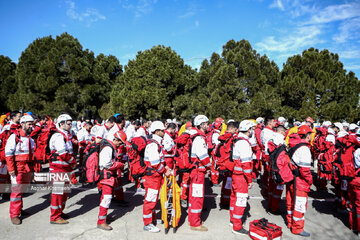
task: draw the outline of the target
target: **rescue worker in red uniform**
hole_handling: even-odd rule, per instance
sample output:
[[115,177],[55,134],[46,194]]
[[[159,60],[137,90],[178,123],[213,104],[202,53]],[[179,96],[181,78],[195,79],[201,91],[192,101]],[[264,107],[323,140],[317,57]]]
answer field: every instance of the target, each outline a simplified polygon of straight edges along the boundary
[[16,133],[12,133],[9,137],[6,144],[5,149],[5,154],[6,162],[10,177],[12,186],[11,190],[10,201],[10,214],[11,222],[16,225],[22,224],[20,217],[22,210],[23,205],[22,194],[25,189],[22,189],[22,184],[29,184],[31,180],[31,176],[33,171],[33,152],[35,144],[33,140],[30,136],[31,132],[33,128],[33,122],[34,120],[31,115],[24,115],[20,120],[21,127]]
[[[10,121],[5,124],[5,120],[4,122],[4,126],[0,131],[0,183],[3,184],[9,184],[10,182],[10,178],[7,167],[5,154],[5,150],[6,142],[12,132],[16,132],[19,127],[20,127],[19,122],[20,124],[21,113],[17,111],[13,111],[13,112],[6,114],[9,120]],[[7,193],[2,193],[0,195],[2,199],[9,199],[10,195]]]
[[233,165],[231,157],[231,154],[233,150],[233,142],[237,135],[238,131],[239,123],[237,122],[229,122],[227,126],[226,132],[218,138],[221,143],[217,147],[214,151],[213,158],[215,170],[219,172],[223,175],[223,180],[221,188],[220,207],[220,209],[229,209],[230,207],[231,186],[232,182],[232,177]]
[[249,120],[243,120],[239,126],[239,133],[237,138],[235,138],[234,143],[233,157],[234,165],[232,176],[232,188],[230,202],[230,223],[233,227],[232,233],[237,234],[246,234],[250,233],[241,225],[243,224],[242,220],[247,203],[248,195],[248,189],[251,189],[253,185],[252,180],[252,157],[253,153],[249,139],[251,138],[254,133],[255,123]]
[[176,129],[177,127],[175,123],[169,123],[166,128],[163,140],[164,155],[165,161],[165,165],[169,167],[170,169],[174,169],[174,157],[176,149],[174,140],[176,132]]
[[99,163],[99,167],[102,173],[100,177],[100,181],[102,192],[102,194],[100,202],[98,219],[97,223],[97,227],[104,230],[112,230],[112,227],[106,223],[107,213],[113,197],[114,191],[114,187],[117,180],[116,176],[118,170],[124,168],[124,164],[117,160],[117,148],[126,143],[127,138],[126,134],[122,131],[118,131],[113,136],[112,140],[103,139],[100,144]]
[[304,230],[305,217],[304,216],[307,208],[307,204],[308,194],[310,190],[311,185],[313,184],[313,180],[310,169],[312,160],[311,149],[310,151],[311,145],[310,144],[312,137],[313,130],[307,125],[303,125],[299,127],[298,132],[299,138],[290,138],[289,141],[290,148],[297,148],[293,153],[291,157],[292,159],[298,167],[299,172],[299,176],[295,178],[291,184],[287,184],[286,195],[287,217],[286,215],[288,229],[289,227],[292,233],[298,235],[309,238],[310,234]]
[[[72,170],[76,168],[76,161],[74,157],[73,152],[72,137],[70,132],[72,125],[72,118],[67,114],[61,114],[57,119],[57,132],[52,135],[49,142],[49,147],[51,152],[49,169],[51,173],[56,173],[60,175],[70,174]],[[65,216],[63,212],[67,199],[68,194],[65,188],[69,186],[69,181],[64,178],[53,182],[54,186],[51,196],[51,201],[50,206],[51,210],[50,223],[53,224],[66,224],[69,222],[64,219]]]
[[[354,159],[355,175],[354,179],[350,182],[349,187],[350,185],[350,199],[351,203],[350,207],[349,218],[350,226],[352,230],[357,232],[359,239],[360,237],[360,148],[358,148],[354,153]],[[356,136],[358,141],[360,141],[360,130],[358,127],[356,130]]]
[[218,121],[213,123],[213,127],[214,129],[208,133],[207,134],[207,138],[208,150],[209,156],[210,154],[212,164],[211,169],[211,182],[216,185],[217,184],[219,183],[219,171],[215,169],[214,162],[215,157],[214,154],[216,147],[220,142],[219,139],[218,141],[221,132],[222,126],[222,122]]
[[254,179],[259,178],[257,177],[261,174],[262,166],[262,160],[264,153],[264,146],[262,145],[261,138],[261,133],[264,127],[264,120],[262,117],[258,117],[256,120],[257,124],[256,129],[255,127],[254,133],[257,145],[255,151],[255,153],[257,161],[254,162],[253,167],[253,174],[252,174]]
[[94,125],[90,122],[86,122],[83,128],[77,132],[77,137],[79,148],[79,166],[82,167],[83,163],[84,151],[86,147],[91,141],[93,136],[91,134],[91,129],[93,126]]
[[207,231],[208,229],[202,225],[201,216],[202,210],[203,208],[204,194],[205,172],[210,169],[211,165],[206,142],[206,129],[208,129],[208,118],[204,115],[197,115],[194,120],[194,124],[195,128],[191,129],[190,132],[194,132],[194,134],[198,134],[193,140],[192,144],[191,153],[191,159],[194,164],[194,167],[190,174],[190,187],[189,198],[188,219],[191,230],[200,231]]
[[[280,209],[280,202],[282,193],[284,189],[284,185],[282,184],[276,184],[272,177],[269,181],[268,206],[269,212],[276,215],[280,215],[281,213],[279,209]],[[281,145],[286,144],[285,139],[286,130],[284,126],[283,125],[279,125],[276,129],[276,133],[274,133],[273,138],[268,143],[272,142],[277,146]],[[285,153],[283,153],[278,157],[280,157],[284,158]],[[268,144],[268,149],[270,153],[269,147],[270,148]]]
[[262,178],[262,193],[265,198],[269,197],[268,196],[269,181],[270,175],[269,153],[268,150],[268,141],[269,141],[274,138],[273,137],[274,133],[274,129],[276,124],[275,118],[271,116],[267,116],[265,120],[265,124],[266,124],[265,128],[262,130],[261,135],[261,142],[264,147],[264,153],[263,160],[264,170]]
[[160,229],[155,226],[154,224],[156,221],[155,207],[159,197],[159,194],[163,178],[163,173],[168,177],[171,173],[169,166],[164,166],[164,158],[162,145],[162,140],[164,136],[164,132],[165,128],[164,124],[160,121],[155,121],[150,125],[150,130],[152,133],[152,139],[148,140],[148,143],[145,149],[144,157],[144,161],[147,167],[147,169],[143,178],[145,182],[143,182],[145,189],[145,198],[143,206],[143,214],[144,230],[154,233],[160,232]]

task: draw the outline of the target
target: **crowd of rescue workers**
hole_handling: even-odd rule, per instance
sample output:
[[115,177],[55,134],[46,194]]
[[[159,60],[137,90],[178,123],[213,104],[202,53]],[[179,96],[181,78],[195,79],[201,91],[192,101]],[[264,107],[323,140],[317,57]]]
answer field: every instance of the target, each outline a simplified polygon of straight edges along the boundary
[[[122,174],[125,168],[129,170],[129,180],[135,184],[138,194],[144,195],[143,214],[144,231],[158,232],[155,210],[164,180],[174,176],[181,188],[179,204],[187,210],[190,229],[196,231],[208,231],[201,219],[201,214],[203,210],[205,177],[209,177],[211,186],[221,186],[220,208],[229,210],[230,224],[235,234],[247,234],[242,221],[248,198],[248,190],[253,187],[253,181],[259,182],[262,196],[267,200],[267,212],[277,215],[286,214],[286,224],[293,234],[307,237],[311,235],[304,230],[305,215],[310,189],[313,183],[312,167],[317,167],[315,184],[318,191],[328,191],[327,187],[330,183],[334,188],[335,199],[334,203],[337,209],[348,212],[350,227],[360,238],[360,123],[335,122],[325,121],[321,124],[308,117],[303,122],[297,121],[288,122],[284,117],[265,116],[238,122],[232,119],[226,122],[220,117],[211,123],[205,115],[194,115],[189,122],[180,125],[176,119],[163,121],[136,120],[127,122],[123,114],[116,114],[105,120],[85,118],[75,121],[66,113],[62,113],[55,119],[45,116],[41,116],[28,112],[23,114],[16,111],[1,115],[0,122],[0,184],[11,185],[11,193],[0,193],[3,200],[10,199],[10,219],[13,224],[18,225],[22,223],[22,217],[27,214],[22,208],[22,192],[14,186],[36,183],[36,177],[45,172],[71,174],[70,180],[56,183],[65,186],[74,186],[78,184],[91,183],[98,188],[101,195],[97,223],[97,227],[104,230],[113,229],[107,222],[107,212],[112,201],[116,201],[121,207],[128,207],[131,202],[125,201],[122,185]],[[51,193],[50,212],[50,224],[67,224],[69,216],[63,212],[69,192],[58,190]],[[286,197],[286,212],[280,211],[280,201],[284,188]],[[179,219],[175,218],[172,226],[177,226]]]

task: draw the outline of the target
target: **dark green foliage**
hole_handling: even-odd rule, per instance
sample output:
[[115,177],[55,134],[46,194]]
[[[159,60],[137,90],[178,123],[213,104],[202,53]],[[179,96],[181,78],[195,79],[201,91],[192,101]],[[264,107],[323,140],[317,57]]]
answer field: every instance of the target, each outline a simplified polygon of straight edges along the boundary
[[284,66],[281,77],[280,88],[282,99],[282,114],[292,118],[303,119],[308,116],[312,116],[314,119],[338,121],[345,120],[352,122],[358,118],[358,114],[360,87],[360,83],[353,72],[346,73],[341,62],[337,54],[331,53],[327,50],[320,51],[316,49],[311,48],[302,52],[302,55],[297,55],[289,58]]
[[4,113],[10,111],[10,109],[8,106],[8,102],[9,96],[15,93],[16,89],[15,77],[16,63],[12,62],[10,58],[6,57],[7,56],[0,55],[0,108],[0,113]]
[[117,76],[122,72],[122,68],[117,59],[112,56],[105,56],[101,54],[95,58],[93,52],[87,50],[83,50],[78,40],[67,33],[64,33],[54,39],[50,36],[37,39],[26,48],[20,57],[16,75],[18,90],[10,99],[9,104],[12,109],[24,108],[24,110],[52,116],[56,116],[62,111],[66,111],[74,117],[84,114],[85,110],[89,110],[96,114],[98,109],[106,102],[110,101],[109,94],[112,84]]
[[67,111],[74,117],[83,116],[87,110],[105,119],[115,113],[124,113],[128,119],[140,118],[157,119],[175,118],[186,121],[195,113],[207,115],[212,121],[217,117],[239,120],[272,114],[302,121],[305,117],[310,116],[317,120],[341,121],[345,119],[350,122],[360,119],[359,103],[360,84],[354,73],[346,71],[337,54],[331,53],[327,50],[321,51],[311,48],[298,55],[288,58],[281,72],[276,64],[265,55],[261,55],[254,50],[247,40],[236,41],[230,40],[224,45],[221,55],[214,52],[209,60],[204,60],[198,72],[185,64],[182,58],[170,47],[158,46],[138,53],[135,59],[128,62],[124,74],[117,57],[100,54],[95,57],[93,52],[83,49],[78,40],[65,32],[54,39],[50,36],[36,39],[23,51],[17,65],[7,57],[0,55],[0,105],[2,113],[20,108],[40,114],[47,114],[55,118],[61,111]]

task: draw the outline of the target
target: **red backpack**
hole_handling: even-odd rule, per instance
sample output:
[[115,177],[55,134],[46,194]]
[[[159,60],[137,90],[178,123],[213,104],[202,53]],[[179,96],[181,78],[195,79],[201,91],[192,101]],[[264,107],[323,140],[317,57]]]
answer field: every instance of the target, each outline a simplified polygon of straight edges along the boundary
[[316,135],[313,142],[313,151],[315,155],[315,159],[316,158],[318,157],[320,153],[324,153],[327,149],[326,144],[326,139],[328,132],[326,128],[320,127],[321,128],[317,128]]
[[290,182],[295,178],[293,177],[299,175],[298,169],[296,165],[291,158],[295,151],[302,146],[307,145],[306,143],[300,143],[289,149],[289,152],[284,144],[277,146],[271,142],[268,142],[269,150],[272,149],[269,156],[271,168],[270,173],[272,177],[276,184],[282,184]]
[[222,135],[217,139],[221,142],[216,146],[214,153],[213,158],[215,162],[214,167],[221,172],[223,172],[227,171],[225,165],[226,161],[232,161],[232,157],[233,147],[235,143],[235,140],[232,133],[226,133]]
[[[0,161],[4,162],[5,160],[5,148],[7,141],[9,137],[12,133],[18,134],[18,130],[20,126],[19,124],[14,124],[9,128],[11,129],[3,131],[0,135]],[[18,139],[17,137],[16,139]]]
[[159,153],[161,150],[161,146],[154,140],[150,139],[148,140],[144,137],[142,136],[138,136],[140,137],[134,137],[130,142],[130,146],[127,147],[127,153],[130,163],[130,170],[131,176],[135,179],[137,179],[145,175],[145,174],[148,169],[144,161],[144,155],[146,146],[151,143],[154,142],[157,144]]
[[41,132],[36,142],[36,147],[34,151],[34,156],[36,161],[39,162],[45,163],[49,161],[51,154],[51,152],[49,146],[49,142],[52,135],[57,132],[57,128],[56,128],[55,124],[51,123],[45,130]]
[[86,177],[86,182],[89,183],[96,183],[100,181],[101,179],[101,171],[99,167],[99,156],[100,152],[104,147],[108,146],[112,148],[114,152],[115,150],[112,144],[107,140],[103,139],[100,143],[101,144],[97,144],[95,143],[90,145],[89,150],[86,154],[84,158],[84,170]]
[[340,166],[340,176],[344,179],[348,180],[352,180],[355,177],[356,173],[353,154],[355,149],[349,138],[349,134],[345,136],[337,139],[335,146],[337,149],[336,156],[336,160],[335,160]]
[[210,132],[206,134],[206,141],[208,148],[208,152],[210,153],[214,150],[216,146],[212,141],[213,134],[215,133],[215,130],[211,130]]
[[200,133],[192,134],[190,134],[186,132],[182,133],[177,140],[178,149],[179,148],[183,147],[182,148],[181,158],[177,158],[177,162],[176,163],[179,170],[179,172],[191,172],[191,170],[195,168],[194,163],[191,158],[192,145],[194,138],[201,135]]

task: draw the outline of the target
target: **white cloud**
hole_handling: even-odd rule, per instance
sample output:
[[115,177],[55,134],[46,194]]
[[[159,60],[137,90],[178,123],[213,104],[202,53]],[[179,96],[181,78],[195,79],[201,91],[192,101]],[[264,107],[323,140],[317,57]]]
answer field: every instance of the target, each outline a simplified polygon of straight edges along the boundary
[[274,52],[295,52],[314,45],[323,41],[318,38],[321,33],[321,26],[300,26],[292,31],[287,33],[287,35],[280,37],[276,38],[275,36],[270,36],[266,38],[261,42],[254,44],[258,47],[259,51]]
[[278,8],[283,11],[285,10],[284,6],[281,0],[274,0],[274,2],[268,7],[273,8]]
[[81,22],[85,22],[89,27],[91,24],[91,23],[96,22],[99,20],[105,20],[106,18],[105,16],[100,13],[99,12],[97,9],[89,8],[86,9],[85,12],[78,12],[76,9],[75,2],[71,1],[67,1],[67,4],[69,4],[69,7],[66,12],[67,16],[68,16],[73,19]]
[[185,13],[179,16],[179,18],[188,18],[196,15],[200,10],[194,3],[190,3],[190,4]]
[[146,14],[150,13],[153,9],[153,4],[154,6],[157,2],[157,0],[133,0],[130,4],[130,0],[123,0],[122,3],[122,7],[127,10],[133,12],[136,18],[138,18]]
[[360,70],[360,65],[347,65],[349,66],[344,66],[345,69],[356,70]]
[[337,51],[337,52],[340,57],[340,58],[347,59],[353,59],[360,58],[360,49],[354,48],[348,47],[350,48],[347,48],[343,50]]
[[356,18],[355,18],[342,22],[339,28],[339,33],[333,36],[333,40],[337,42],[338,43],[343,43],[349,40],[360,39],[360,17]]
[[360,17],[360,1],[356,1],[354,2],[345,4],[337,5],[331,5],[324,8],[315,13],[306,24],[314,24],[329,23],[331,22],[344,20],[356,17]]

